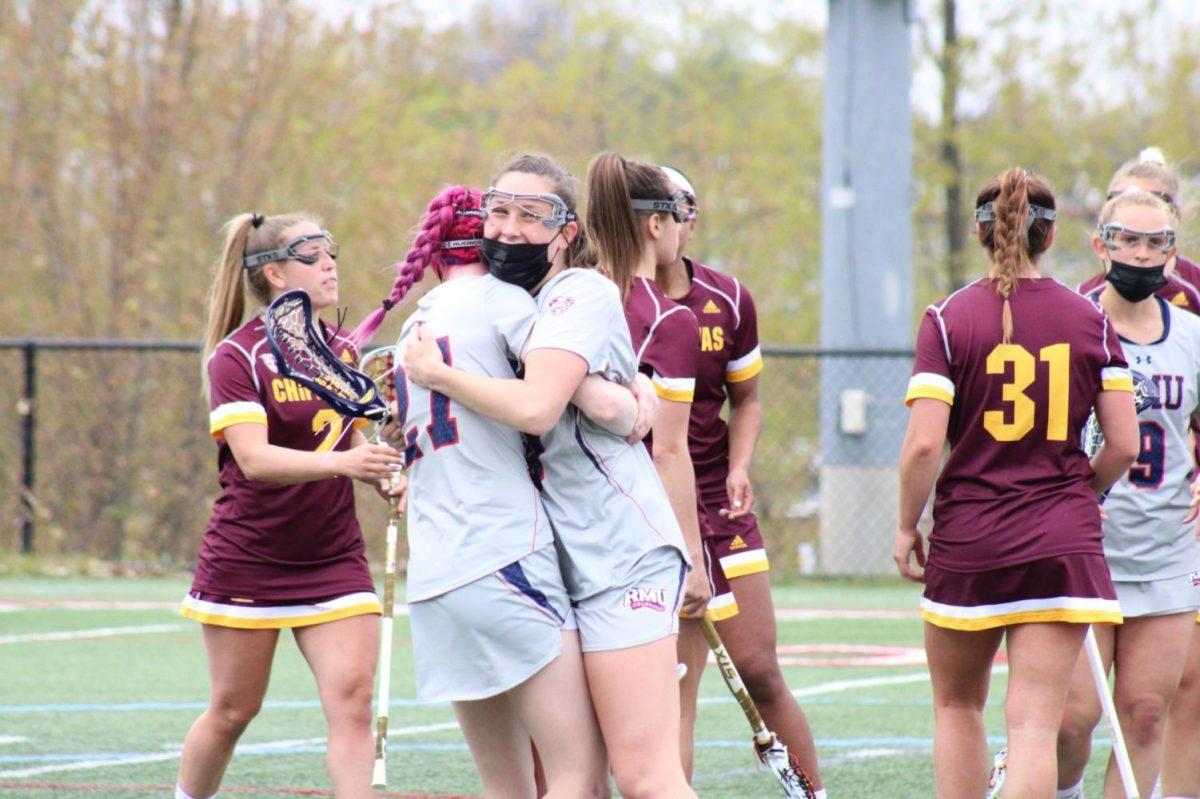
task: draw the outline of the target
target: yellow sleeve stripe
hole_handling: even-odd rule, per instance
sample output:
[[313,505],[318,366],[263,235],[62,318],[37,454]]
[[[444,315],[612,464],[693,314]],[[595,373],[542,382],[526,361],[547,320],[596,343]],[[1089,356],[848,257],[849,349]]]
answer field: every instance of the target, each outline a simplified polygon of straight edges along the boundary
[[742,382],[750,379],[758,375],[763,370],[763,362],[760,356],[759,358],[742,368],[734,370],[727,370],[725,377],[726,382],[731,383]]
[[1102,390],[1109,391],[1118,391],[1133,392],[1134,388],[1131,376],[1126,376],[1102,380]]
[[656,373],[651,376],[651,380],[659,397],[670,401],[691,403],[694,399],[695,383],[695,378],[672,378],[664,377]]
[[914,386],[909,389],[905,399],[905,404],[910,407],[916,399],[925,398],[939,400],[949,405],[953,406],[953,395],[933,386]]
[[210,435],[218,436],[221,431],[230,426],[243,423],[253,423],[267,425],[267,417],[265,409],[260,404],[252,402],[235,402],[221,405],[210,412]]
[[906,406],[910,407],[917,398],[927,398],[939,400],[953,406],[955,391],[954,383],[945,376],[929,372],[921,372],[913,375],[909,382],[909,386],[905,401]]
[[694,402],[694,390],[673,389],[665,387],[657,382],[652,383],[657,393],[660,398],[670,401],[689,403]]

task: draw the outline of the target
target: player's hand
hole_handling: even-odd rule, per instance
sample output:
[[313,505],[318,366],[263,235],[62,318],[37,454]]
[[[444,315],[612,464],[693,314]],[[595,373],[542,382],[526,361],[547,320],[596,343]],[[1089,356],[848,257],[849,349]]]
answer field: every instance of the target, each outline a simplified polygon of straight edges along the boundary
[[[893,559],[901,576],[909,580],[920,583],[924,581],[925,552],[921,535],[917,529],[906,530],[902,528],[897,530],[893,547]],[[911,562],[913,555],[918,568],[914,568]]]
[[403,467],[403,452],[385,444],[364,444],[347,450],[331,452],[328,457],[331,462],[336,475],[373,483],[390,478],[393,470]]
[[658,395],[650,378],[639,372],[635,376],[631,389],[637,402],[637,417],[632,431],[626,439],[628,443],[633,444],[640,442],[650,431],[657,415],[658,407]]
[[447,368],[440,348],[435,339],[426,335],[421,324],[417,324],[408,338],[403,355],[403,365],[408,379],[414,383],[425,388],[436,390],[434,383],[440,370]]
[[389,407],[389,420],[379,432],[379,440],[390,445],[395,448],[399,449],[403,449],[405,445],[405,439],[403,426],[398,418],[398,402],[392,401]]
[[686,618],[701,618],[707,610],[708,603],[712,596],[706,571],[703,566],[703,561],[693,558],[693,566],[686,577],[684,585],[684,593],[679,616]]
[[741,467],[732,468],[727,476],[726,485],[731,507],[718,509],[719,515],[724,518],[734,520],[750,514],[755,501],[754,492],[746,469]]
[[376,481],[375,486],[377,493],[383,498],[390,501],[394,496],[396,499],[396,515],[402,515],[406,508],[408,478],[403,472],[395,471],[388,477]]
[[1184,519],[1184,523],[1188,523],[1197,519],[1197,529],[1196,534],[1198,539],[1200,539],[1200,511],[1200,475],[1191,484],[1191,497],[1188,512]]
[[1109,516],[1102,503],[1098,503],[1100,518],[1102,522],[1109,520]]

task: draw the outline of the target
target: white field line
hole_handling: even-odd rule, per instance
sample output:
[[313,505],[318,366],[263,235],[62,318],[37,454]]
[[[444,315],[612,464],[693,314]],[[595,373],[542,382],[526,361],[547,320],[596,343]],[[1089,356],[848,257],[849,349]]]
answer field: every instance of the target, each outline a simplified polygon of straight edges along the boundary
[[[88,770],[174,760],[181,756],[181,749],[165,753],[150,753],[122,759],[89,760],[4,771],[0,771],[0,777],[11,778],[23,778],[49,773]],[[236,746],[235,753],[252,753],[257,751],[298,748],[323,744],[328,740],[324,737],[302,739],[289,739]],[[388,737],[458,729],[457,721],[445,723],[420,725],[389,730]]]
[[7,744],[19,743],[27,741],[28,738],[21,736],[16,736],[8,735],[6,736],[0,736],[0,745]]
[[55,632],[21,634],[0,636],[0,645],[42,641],[57,641],[105,637],[122,635],[170,632],[185,629],[183,624],[163,624],[120,627],[108,627],[83,630]]
[[[821,758],[820,764],[822,768],[854,761],[871,760],[908,754],[910,753],[900,749],[874,748],[872,749],[860,749],[834,756]],[[733,777],[740,777],[755,774],[762,774],[766,778],[770,777],[761,765],[756,768],[744,768],[724,770],[719,772],[697,774],[693,781],[700,783]]]
[[[926,681],[930,680],[929,671],[922,671],[901,675],[832,681],[792,690],[792,694],[798,698],[845,692],[865,688],[895,685]],[[715,696],[711,697],[700,697],[698,704],[711,704],[732,702],[733,698],[726,696]],[[1009,667],[1005,664],[995,664],[992,670],[992,675],[1006,673]]]

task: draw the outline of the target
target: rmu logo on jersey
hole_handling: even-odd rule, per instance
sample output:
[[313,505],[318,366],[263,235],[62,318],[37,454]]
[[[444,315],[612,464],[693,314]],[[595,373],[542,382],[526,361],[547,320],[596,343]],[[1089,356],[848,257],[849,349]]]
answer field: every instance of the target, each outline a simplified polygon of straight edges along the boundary
[[724,350],[725,336],[723,328],[719,326],[700,326],[701,340],[701,352],[716,351]]
[[1200,587],[1200,571],[1193,571],[1190,576],[1190,582],[1193,587]]
[[551,299],[549,303],[550,312],[552,316],[556,316],[560,315],[569,309],[574,303],[574,298],[563,296],[558,296]]
[[660,587],[634,587],[626,590],[623,605],[630,610],[637,610],[645,608],[660,612],[666,611],[667,602],[667,589]]
[[277,374],[279,373],[277,362],[273,353],[265,353],[260,356],[262,362],[272,373]]

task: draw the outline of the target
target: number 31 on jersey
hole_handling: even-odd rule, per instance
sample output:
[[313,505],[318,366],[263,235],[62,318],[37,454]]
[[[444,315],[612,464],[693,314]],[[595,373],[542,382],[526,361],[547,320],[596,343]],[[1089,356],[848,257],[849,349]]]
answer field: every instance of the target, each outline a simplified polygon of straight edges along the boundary
[[1028,394],[1036,379],[1038,362],[1048,364],[1049,381],[1045,389],[1047,413],[1045,436],[1049,441],[1066,441],[1068,429],[1070,382],[1070,344],[1060,343],[1040,348],[1036,357],[1022,346],[1015,344],[1001,344],[996,346],[987,357],[986,370],[988,374],[1005,375],[1011,371],[1011,381],[1002,385],[1002,399],[1010,406],[1004,410],[989,410],[984,412],[983,425],[996,441],[1013,442],[1022,439],[1034,429],[1037,404]]

